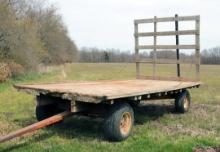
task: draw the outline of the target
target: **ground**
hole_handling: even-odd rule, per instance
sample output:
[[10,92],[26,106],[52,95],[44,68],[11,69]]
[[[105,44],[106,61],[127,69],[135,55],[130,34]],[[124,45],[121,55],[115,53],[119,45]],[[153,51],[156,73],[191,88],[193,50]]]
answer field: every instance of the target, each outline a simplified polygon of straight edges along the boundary
[[[0,152],[13,151],[23,152],[48,151],[58,152],[61,151],[119,151],[142,151],[146,152],[163,151],[199,151],[217,151],[220,144],[220,81],[219,76],[220,70],[220,66],[216,66],[202,65],[201,70],[201,79],[204,84],[200,89],[190,90],[193,102],[191,109],[187,114],[178,114],[174,112],[173,101],[171,100],[154,102],[150,101],[141,102],[141,107],[135,110],[135,125],[131,137],[122,142],[109,142],[104,136],[102,132],[102,121],[98,119],[75,116],[66,119],[63,123],[43,129],[30,135],[7,142],[0,145]],[[75,80],[79,81],[115,79],[130,79],[135,77],[135,64],[88,64],[76,63],[63,66],[42,68],[39,74],[33,72],[16,78],[0,84],[0,136],[4,135],[10,132],[36,122],[35,113],[35,98],[31,95],[22,92],[18,92],[13,88],[13,84],[24,83],[53,82],[59,82]],[[158,74],[163,75],[168,75],[174,72],[175,66],[160,66],[158,70]],[[186,70],[185,75],[192,75],[194,68],[185,66],[181,68]],[[150,65],[142,68],[146,73],[150,73]]]

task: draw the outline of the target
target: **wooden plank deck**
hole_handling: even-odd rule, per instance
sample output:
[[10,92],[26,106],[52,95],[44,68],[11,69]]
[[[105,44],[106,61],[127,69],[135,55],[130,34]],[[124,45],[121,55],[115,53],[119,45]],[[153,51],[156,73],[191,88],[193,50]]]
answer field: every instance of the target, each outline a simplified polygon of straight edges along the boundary
[[69,97],[66,99],[73,99],[82,100],[86,102],[95,102],[97,103],[103,100],[109,100],[121,98],[130,97],[141,95],[145,95],[153,93],[159,93],[173,91],[181,89],[190,88],[198,86],[202,83],[198,82],[185,82],[175,81],[153,80],[140,80],[136,79],[134,80],[101,81],[91,82],[77,82],[67,83],[45,84],[22,85],[16,85],[15,88],[28,92],[33,92],[46,94],[51,93],[61,94]]

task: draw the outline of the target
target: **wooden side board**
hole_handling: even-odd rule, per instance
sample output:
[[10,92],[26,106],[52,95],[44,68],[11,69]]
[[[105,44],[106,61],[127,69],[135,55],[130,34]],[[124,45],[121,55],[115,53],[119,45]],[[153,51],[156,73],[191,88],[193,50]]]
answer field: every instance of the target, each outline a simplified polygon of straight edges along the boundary
[[194,35],[199,33],[199,31],[195,30],[183,30],[181,31],[170,31],[154,32],[143,32],[135,33],[134,36],[137,37],[142,37],[157,36],[168,36],[183,35]]
[[160,49],[164,50],[175,49],[199,49],[199,45],[140,45],[139,44],[138,49]]
[[192,21],[199,20],[200,18],[200,16],[198,15],[196,16],[181,16],[177,18],[173,17],[164,17],[158,18],[154,19],[156,18],[142,19],[138,19],[134,20],[134,23],[137,24],[149,23],[158,22],[167,22],[182,21]]
[[141,63],[149,63],[147,64],[151,63],[155,63],[154,62],[157,64],[193,64],[197,63],[193,60],[182,60],[168,59],[159,59],[155,60],[151,59],[139,59],[138,62]]

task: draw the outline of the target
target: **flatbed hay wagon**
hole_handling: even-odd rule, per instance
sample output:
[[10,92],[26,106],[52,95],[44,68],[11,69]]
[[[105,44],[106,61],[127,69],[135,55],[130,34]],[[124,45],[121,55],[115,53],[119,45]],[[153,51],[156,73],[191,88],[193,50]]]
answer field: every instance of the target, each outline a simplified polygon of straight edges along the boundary
[[[175,99],[175,108],[177,112],[184,113],[189,110],[191,101],[188,89],[199,87],[201,84],[199,76],[200,62],[200,43],[199,45],[200,30],[199,26],[200,22],[200,16],[177,16],[171,17],[159,18],[155,17],[150,19],[139,19],[134,21],[135,33],[134,32],[135,42],[136,66],[136,78],[131,80],[113,80],[90,82],[52,83],[54,84],[29,84],[15,85],[15,88],[22,91],[36,95],[37,104],[36,109],[36,117],[40,122],[37,123],[0,138],[0,142],[4,141],[23,134],[46,126],[62,120],[65,116],[76,113],[95,114],[104,118],[104,131],[107,138],[111,140],[118,141],[124,140],[130,135],[134,122],[134,116],[133,107],[138,104],[142,100]],[[156,75],[156,70],[157,64],[177,64],[177,77],[162,77]],[[195,78],[189,78],[181,77],[180,64],[191,64],[195,64]],[[157,59],[157,49],[175,49],[177,58],[172,60],[164,59]],[[157,36],[176,36],[176,45],[157,45]],[[153,67],[153,76],[141,76],[139,67],[141,63],[152,63]],[[191,61],[181,60],[179,53],[180,49],[195,49],[195,56]],[[195,45],[183,45],[179,44],[179,35],[195,35]],[[157,25],[161,22],[174,22],[175,24],[174,31],[157,31]],[[188,21],[195,22],[195,30],[178,30],[178,22],[185,22]],[[139,59],[139,52],[143,49],[153,49],[153,59]],[[139,32],[139,24],[149,24],[147,23],[154,24],[154,32]],[[154,45],[139,45],[139,37],[153,37],[154,41]]]

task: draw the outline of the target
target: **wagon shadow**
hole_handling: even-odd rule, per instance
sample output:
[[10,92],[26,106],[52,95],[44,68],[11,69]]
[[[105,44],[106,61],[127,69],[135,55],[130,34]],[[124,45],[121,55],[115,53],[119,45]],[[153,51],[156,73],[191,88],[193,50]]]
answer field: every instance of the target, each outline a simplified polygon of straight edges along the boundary
[[[61,136],[62,138],[73,139],[83,139],[83,141],[87,141],[96,139],[101,138],[103,141],[104,135],[102,134],[103,124],[103,119],[99,118],[89,117],[78,115],[74,115],[65,119],[65,120],[60,123],[54,124],[56,125],[49,126],[46,128],[48,137],[49,135],[49,134]],[[34,123],[37,122],[35,117],[30,117],[30,118],[19,120],[14,120],[14,122],[22,128]]]
[[77,116],[72,116],[72,117],[67,119],[63,122],[48,128],[51,131],[55,133],[63,138],[70,139],[77,139],[85,141],[98,140],[104,140],[104,136],[102,132],[103,128],[103,121],[102,119],[86,117],[84,116],[79,116],[75,115]]
[[135,124],[143,124],[149,121],[151,121],[158,120],[159,118],[164,116],[164,114],[173,113],[173,114],[177,114],[177,111],[176,113],[174,105],[162,104],[145,104],[135,108]]

